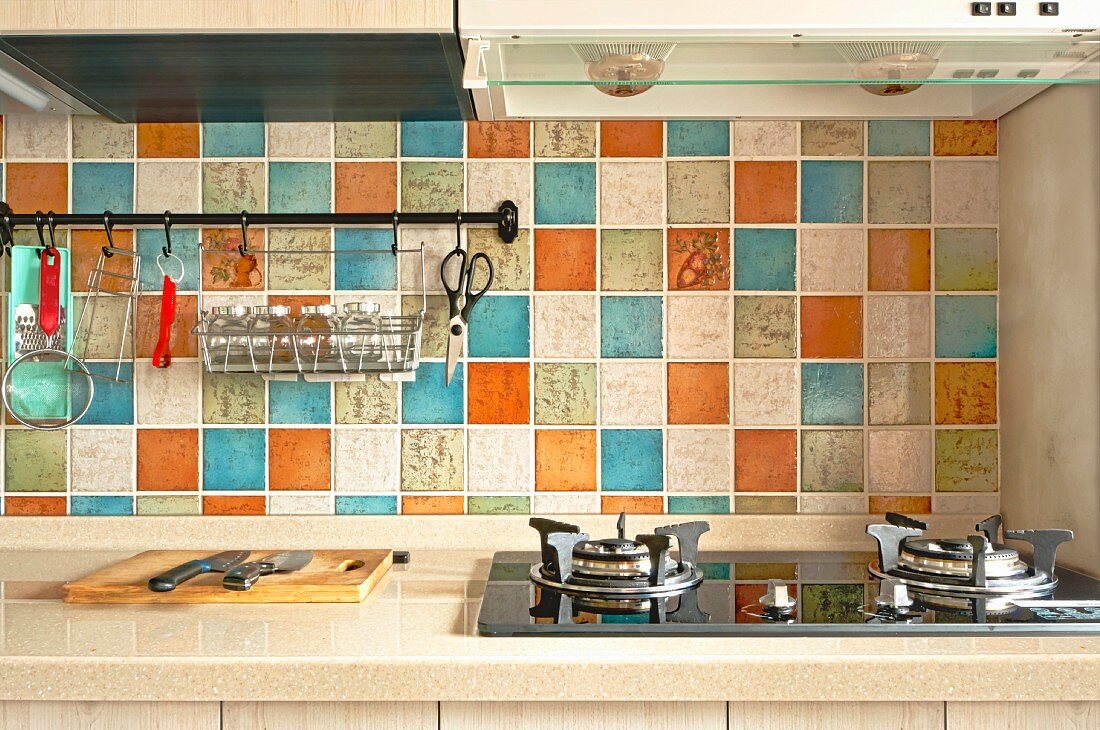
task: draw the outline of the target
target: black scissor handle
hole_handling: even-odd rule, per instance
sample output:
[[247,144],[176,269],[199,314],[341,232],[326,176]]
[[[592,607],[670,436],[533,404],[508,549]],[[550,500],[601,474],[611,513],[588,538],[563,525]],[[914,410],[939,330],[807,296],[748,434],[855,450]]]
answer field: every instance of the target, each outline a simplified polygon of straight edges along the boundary
[[[469,315],[474,305],[491,286],[494,278],[494,271],[492,263],[488,255],[483,252],[478,252],[471,257],[466,275],[465,290],[465,301],[462,311],[463,319],[469,321]],[[488,275],[487,280],[480,290],[475,293],[472,289],[475,269],[479,260],[484,261]]]
[[[459,301],[464,288],[467,284],[467,256],[464,250],[457,248],[451,251],[443,258],[440,268],[440,276],[442,285],[448,296],[450,304],[450,319],[460,315]],[[457,267],[457,276],[453,288],[448,281],[448,267],[455,256],[460,261]]]

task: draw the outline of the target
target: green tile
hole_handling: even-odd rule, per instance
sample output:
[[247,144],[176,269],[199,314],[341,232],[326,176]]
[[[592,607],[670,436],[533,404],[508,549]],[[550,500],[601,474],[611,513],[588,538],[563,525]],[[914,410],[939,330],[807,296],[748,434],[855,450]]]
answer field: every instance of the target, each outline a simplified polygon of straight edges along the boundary
[[996,229],[936,229],[935,234],[935,289],[946,291],[986,291],[998,289],[998,245]]
[[388,424],[397,423],[398,401],[398,384],[393,382],[385,382],[376,377],[368,377],[363,382],[338,382],[334,384],[335,410],[335,422],[339,424]]
[[802,477],[802,490],[810,492],[861,492],[863,488],[863,430],[804,430],[801,435]]
[[404,429],[401,434],[401,491],[461,491],[464,485],[463,464],[463,431],[456,429]]
[[331,286],[331,256],[326,254],[332,247],[330,232],[328,228],[296,229],[273,228],[268,231],[269,240],[268,249],[275,251],[308,251],[317,253],[295,254],[268,254],[269,288],[273,290],[329,290]]
[[806,120],[801,123],[801,155],[806,156],[859,156],[863,154],[863,121]]
[[608,291],[660,291],[663,287],[663,233],[659,230],[602,230],[600,240],[601,268],[601,289]]
[[530,514],[530,498],[525,496],[470,496],[468,500],[468,514]]
[[10,492],[66,492],[68,467],[66,431],[6,430],[5,435],[5,491]]
[[735,296],[734,301],[734,357],[770,358],[792,358],[796,356],[797,329],[796,322],[796,298],[789,296]]
[[802,608],[800,618],[802,623],[815,624],[838,623],[861,623],[865,620],[861,609],[865,601],[864,584],[802,584],[801,589]]
[[[421,341],[421,356],[441,358],[446,357],[446,350],[449,334],[447,327],[449,320],[449,303],[446,295],[428,295],[427,300],[427,306]],[[410,315],[420,311],[423,304],[422,298],[418,295],[407,295],[402,297],[401,303],[403,315]]]
[[203,423],[212,424],[261,424],[265,422],[265,383],[260,375],[238,373],[216,374],[203,371]]
[[135,157],[135,126],[131,124],[119,124],[99,116],[72,115],[72,158],[89,159],[129,159]]
[[875,224],[928,224],[931,219],[931,170],[929,161],[870,161],[867,167],[868,183],[868,222]]
[[492,285],[493,291],[527,291],[531,289],[531,255],[530,230],[521,230],[513,243],[505,243],[497,234],[496,229],[472,228],[467,230],[468,240],[468,248],[471,253],[484,252],[489,256],[494,268],[494,279]]
[[251,212],[261,212],[266,210],[266,179],[264,162],[204,162],[202,178],[203,212],[238,213],[243,210]]
[[868,371],[869,423],[873,425],[900,425],[927,424],[931,422],[931,402],[930,389],[931,367],[929,363],[900,363],[869,363]]
[[463,164],[459,162],[403,162],[401,168],[402,181],[401,186],[401,210],[411,212],[427,212],[463,209]]
[[680,224],[728,223],[730,219],[730,166],[728,161],[679,161],[667,163],[668,222]]
[[793,563],[736,563],[735,568],[735,580],[744,580],[759,581],[776,579],[794,581],[797,577],[797,564]]
[[734,505],[734,512],[738,514],[794,514],[797,510],[797,502],[794,496],[772,496],[736,495]]
[[935,487],[937,492],[993,492],[998,490],[998,432],[994,430],[978,429],[946,429],[935,431],[936,464]]
[[596,366],[592,363],[535,363],[535,423],[542,425],[596,425]]
[[194,515],[201,514],[199,495],[175,496],[146,496],[138,495],[137,500],[137,515]]
[[335,126],[335,156],[343,158],[392,158],[396,156],[397,142],[397,122],[337,122]]

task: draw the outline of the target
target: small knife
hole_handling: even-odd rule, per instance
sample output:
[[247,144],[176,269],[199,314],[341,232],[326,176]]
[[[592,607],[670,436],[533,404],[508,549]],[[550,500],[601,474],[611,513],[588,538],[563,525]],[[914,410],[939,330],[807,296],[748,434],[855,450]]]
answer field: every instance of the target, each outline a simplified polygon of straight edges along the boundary
[[252,561],[239,565],[227,572],[222,581],[223,587],[229,590],[240,591],[249,590],[261,576],[279,572],[290,572],[302,569],[313,560],[313,551],[288,551],[268,555],[258,561]]
[[147,585],[151,591],[164,592],[173,590],[181,583],[194,577],[210,572],[224,572],[243,562],[250,554],[250,550],[242,551],[226,551],[203,558],[186,562],[150,579]]

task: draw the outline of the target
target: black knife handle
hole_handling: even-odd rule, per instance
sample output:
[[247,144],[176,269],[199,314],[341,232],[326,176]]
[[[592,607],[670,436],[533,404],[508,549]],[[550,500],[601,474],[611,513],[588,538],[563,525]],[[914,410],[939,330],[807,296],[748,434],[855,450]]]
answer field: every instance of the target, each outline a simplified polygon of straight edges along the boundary
[[193,560],[175,567],[149,580],[148,585],[150,590],[158,592],[165,592],[173,590],[181,583],[185,581],[209,571],[209,565],[202,560]]
[[251,588],[259,577],[270,574],[274,571],[274,564],[258,561],[254,561],[241,564],[228,571],[223,578],[222,584],[225,589],[237,591],[245,591]]

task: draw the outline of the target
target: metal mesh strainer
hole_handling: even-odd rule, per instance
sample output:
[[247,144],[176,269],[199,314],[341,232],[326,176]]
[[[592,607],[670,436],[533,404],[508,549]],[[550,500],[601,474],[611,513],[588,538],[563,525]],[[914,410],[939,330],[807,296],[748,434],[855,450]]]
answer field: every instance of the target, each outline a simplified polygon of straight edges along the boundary
[[44,349],[23,354],[12,363],[3,378],[3,402],[14,418],[24,425],[38,430],[55,430],[71,425],[84,416],[91,405],[94,387],[91,375],[84,363],[62,350]]

